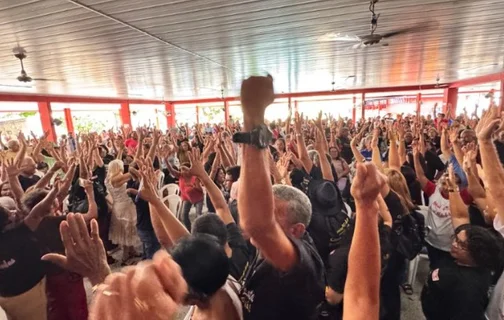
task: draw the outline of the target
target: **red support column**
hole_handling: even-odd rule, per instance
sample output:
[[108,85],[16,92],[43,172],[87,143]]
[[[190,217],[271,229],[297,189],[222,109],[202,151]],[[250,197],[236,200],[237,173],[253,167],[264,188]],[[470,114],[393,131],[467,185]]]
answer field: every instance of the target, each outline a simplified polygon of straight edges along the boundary
[[[442,111],[445,114],[448,119],[450,117],[455,119],[457,107],[458,93],[458,88],[448,88],[444,90],[443,108]],[[450,114],[446,114],[448,113],[448,106],[451,105],[450,112]]]
[[176,124],[175,117],[175,111],[174,104],[173,104],[169,102],[165,102],[165,111],[167,123],[167,127],[170,128],[174,128]]
[[364,121],[365,119],[365,94],[363,91],[361,98],[362,106],[361,113],[361,117]]
[[225,116],[224,123],[227,128],[229,124],[229,102],[226,100],[224,100],[224,118]]
[[356,106],[357,100],[356,96],[353,96],[353,100],[352,113],[352,122],[355,127],[356,121]]
[[196,123],[198,126],[200,122],[199,119],[199,106],[196,106]]
[[50,102],[46,101],[47,102],[38,102],[38,108],[40,116],[43,131],[48,133],[48,141],[55,142],[56,142],[57,138],[56,135],[53,121],[52,116],[52,111],[51,107]]
[[122,125],[129,125],[132,129],[131,118],[130,110],[129,106],[129,102],[123,102],[122,104],[121,102],[120,115]]
[[504,111],[504,79],[500,81],[500,102],[499,111],[502,112]]
[[74,133],[74,129],[72,117],[70,108],[64,108],[65,124],[66,122],[67,132],[70,133]]
[[422,101],[421,102],[422,97],[421,93],[418,93],[416,97],[416,113],[418,118],[420,118],[421,109]]

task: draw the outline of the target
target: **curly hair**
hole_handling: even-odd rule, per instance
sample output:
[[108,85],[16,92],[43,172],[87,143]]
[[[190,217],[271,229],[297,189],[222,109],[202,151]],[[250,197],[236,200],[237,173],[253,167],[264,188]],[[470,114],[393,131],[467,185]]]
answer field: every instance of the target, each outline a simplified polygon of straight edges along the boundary
[[490,230],[480,226],[469,225],[457,231],[465,230],[467,237],[467,248],[473,260],[478,266],[495,271],[500,272],[504,266],[504,240],[502,236],[494,230]]

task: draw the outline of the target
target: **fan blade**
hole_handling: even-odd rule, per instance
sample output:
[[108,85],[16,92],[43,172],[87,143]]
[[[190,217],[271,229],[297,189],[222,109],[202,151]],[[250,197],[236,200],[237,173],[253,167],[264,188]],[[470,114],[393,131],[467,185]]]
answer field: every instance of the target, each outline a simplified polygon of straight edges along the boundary
[[54,79],[38,78],[32,78],[32,80],[37,81],[52,81],[59,82],[63,82],[66,80],[58,79]]
[[329,41],[348,42],[359,42],[361,41],[360,37],[356,36],[344,35],[340,33],[328,33],[318,38],[318,41],[325,42]]
[[430,22],[423,22],[414,26],[387,33],[382,35],[382,38],[388,38],[407,33],[410,33],[424,31],[429,31],[437,27],[438,23],[436,22],[428,21]]
[[7,87],[22,88],[32,88],[32,86],[28,86],[14,85],[0,84],[0,87]]

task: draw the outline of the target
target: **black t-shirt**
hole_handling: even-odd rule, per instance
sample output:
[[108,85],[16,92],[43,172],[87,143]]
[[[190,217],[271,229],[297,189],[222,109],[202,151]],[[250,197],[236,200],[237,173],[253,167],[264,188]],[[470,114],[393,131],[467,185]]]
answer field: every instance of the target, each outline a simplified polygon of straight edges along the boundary
[[427,150],[424,156],[426,165],[425,165],[424,169],[426,177],[430,180],[433,181],[435,177],[437,172],[443,171],[445,169],[445,165],[441,160],[437,154],[430,150]]
[[[65,254],[65,248],[62,241],[60,236],[59,227],[62,221],[66,221],[66,216],[46,216],[40,223],[38,227],[34,232],[36,237],[44,251],[54,253]],[[64,270],[59,267],[51,263],[47,264],[47,273],[53,274],[62,272]]]
[[421,299],[422,303],[422,308],[427,320],[485,320],[484,314],[489,300],[488,293],[491,282],[491,276],[489,271],[479,268],[454,265],[432,270],[422,291]]
[[341,147],[341,151],[340,152],[341,156],[348,164],[352,163],[353,158],[353,154],[352,152],[350,143],[351,143],[350,139],[347,137],[340,137],[342,136],[338,137],[338,143]]
[[324,300],[325,276],[322,260],[311,243],[311,239],[306,235],[302,240],[289,238],[298,252],[299,262],[287,272],[279,271],[266,261],[256,256],[245,276],[240,296],[242,303],[244,320],[277,320],[281,319],[298,320],[310,320],[316,318],[316,306]]
[[18,178],[20,183],[23,190],[24,191],[25,191],[30,187],[34,185],[42,178],[38,177],[40,176],[34,175],[30,177],[26,177],[22,175],[19,175]]
[[45,275],[45,263],[41,260],[42,252],[34,233],[23,223],[17,227],[4,233],[0,233],[0,297],[11,297],[19,295],[28,291],[41,281]]
[[400,215],[404,214],[404,209],[397,194],[393,191],[391,189],[388,194],[384,199],[385,202],[389,210],[393,220],[396,220],[398,215]]
[[232,255],[230,259],[230,275],[234,277],[236,280],[240,280],[246,267],[250,260],[254,256],[250,254],[248,245],[236,223],[231,223],[226,226],[227,230],[227,238],[229,246],[232,250]]
[[[152,221],[151,221],[149,205],[148,203],[140,198],[135,202],[136,195],[132,195],[130,196],[135,204],[137,215],[137,229],[147,231],[153,231]],[[135,189],[138,190],[140,185],[139,181],[129,180],[127,183],[127,188]]]

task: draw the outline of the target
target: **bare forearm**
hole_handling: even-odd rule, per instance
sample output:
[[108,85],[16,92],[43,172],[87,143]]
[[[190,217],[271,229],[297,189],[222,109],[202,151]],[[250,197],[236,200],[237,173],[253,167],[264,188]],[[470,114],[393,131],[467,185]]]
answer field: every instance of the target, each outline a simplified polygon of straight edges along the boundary
[[34,187],[35,189],[39,189],[43,188],[50,182],[54,175],[59,169],[55,170],[54,171],[54,167],[53,167],[36,183]]
[[393,169],[400,170],[401,165],[399,156],[398,151],[397,143],[395,139],[391,139],[390,143],[389,152],[389,167]]
[[169,237],[173,243],[175,243],[182,238],[190,234],[188,230],[185,227],[175,216],[164,204],[159,198],[149,204],[150,208],[154,209],[162,223]]
[[205,187],[207,191],[207,195],[209,196],[212,203],[218,215],[221,219],[226,225],[230,223],[235,222],[230,212],[224,196],[215,183],[208,176],[204,176],[199,178]]
[[17,203],[20,204],[21,202],[21,200],[24,194],[24,192],[19,181],[18,176],[8,176],[9,186],[10,184],[11,191]]
[[322,150],[317,150],[317,151],[319,155],[319,160],[322,173],[323,179],[330,181],[334,181],[334,176],[331,169],[331,166],[324,151]]
[[83,215],[84,218],[86,222],[87,222],[98,217],[98,210],[94,194],[94,192],[93,188],[88,189],[90,190],[86,190],[88,205],[88,209],[87,213]]
[[352,144],[351,147],[352,152],[357,163],[358,162],[365,162],[365,158],[364,157],[357,148],[356,146]]
[[159,242],[164,248],[171,248],[174,244],[168,233],[165,228],[155,208],[151,206],[150,207],[150,214],[153,227],[154,231]]
[[306,172],[310,173],[313,166],[313,164],[309,157],[307,149],[305,144],[304,137],[302,134],[296,134],[297,142],[297,151],[298,149],[299,158],[301,161]]
[[225,147],[221,144],[218,149],[221,155],[221,159],[222,163],[225,167],[229,167],[233,165],[233,163]]
[[382,172],[383,172],[383,168],[382,161],[379,148],[377,147],[379,146],[373,146],[372,153],[372,161],[378,169],[379,170]]
[[372,205],[367,205],[357,204],[356,223],[354,235],[352,242],[348,260],[348,274],[345,289],[344,320],[356,320],[367,319],[377,320],[379,313],[379,287],[381,266],[380,265],[380,248],[378,232],[378,218],[376,204]]
[[[501,165],[496,151],[493,142],[489,140],[490,141],[479,141],[479,148],[481,156],[482,164],[485,174],[487,183],[488,183],[487,189],[493,199],[502,199],[504,196],[504,190],[502,187],[504,183],[504,170]],[[496,210],[500,217],[504,218],[504,201],[495,201]]]
[[[271,185],[269,167],[266,163],[265,154],[267,152],[248,145],[242,145],[243,150],[240,180],[245,182],[240,184],[240,191],[238,197],[238,205],[241,223],[244,229],[255,234],[263,228],[271,228],[275,223],[273,212],[273,196],[271,191]],[[253,196],[249,195],[259,195],[260,193],[261,197]]]
[[20,150],[16,155],[14,161],[14,162],[17,166],[21,166],[21,164],[26,155],[26,151],[27,147],[26,144],[22,143],[21,146]]

